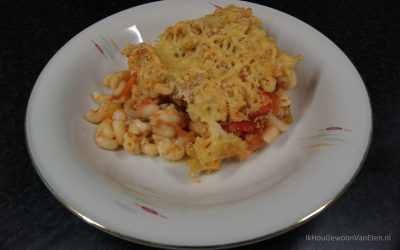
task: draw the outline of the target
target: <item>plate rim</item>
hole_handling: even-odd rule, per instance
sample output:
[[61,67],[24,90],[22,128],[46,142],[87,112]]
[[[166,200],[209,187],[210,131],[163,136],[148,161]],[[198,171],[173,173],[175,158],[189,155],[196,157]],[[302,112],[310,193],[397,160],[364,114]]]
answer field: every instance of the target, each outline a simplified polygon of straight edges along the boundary
[[121,233],[115,231],[97,222],[78,210],[72,206],[59,195],[47,181],[40,170],[36,162],[32,152],[28,134],[28,117],[31,104],[37,81],[45,70],[50,64],[52,60],[61,50],[65,46],[71,42],[76,37],[96,24],[110,17],[143,5],[156,4],[164,1],[153,2],[137,5],[117,12],[101,19],[90,25],[79,32],[70,39],[57,50],[46,64],[38,76],[32,89],[30,95],[25,112],[24,127],[25,143],[27,147],[28,154],[36,172],[39,177],[49,191],[59,202],[71,212],[83,221],[92,226],[104,232],[108,233],[121,239],[147,246],[169,249],[223,249],[237,247],[251,244],[273,238],[290,231],[300,226],[313,219],[323,212],[345,193],[359,174],[365,162],[369,152],[373,135],[374,118],[370,95],[363,79],[357,68],[341,48],[324,34],[307,23],[291,15],[268,6],[256,3],[244,1],[237,1],[268,8],[294,19],[304,24],[321,35],[326,39],[332,43],[353,66],[363,85],[369,105],[370,113],[371,127],[368,136],[368,140],[361,160],[356,170],[348,182],[334,195],[313,211],[309,213],[301,219],[290,225],[279,230],[257,237],[246,240],[224,244],[210,245],[179,245],[156,242],[145,240]]

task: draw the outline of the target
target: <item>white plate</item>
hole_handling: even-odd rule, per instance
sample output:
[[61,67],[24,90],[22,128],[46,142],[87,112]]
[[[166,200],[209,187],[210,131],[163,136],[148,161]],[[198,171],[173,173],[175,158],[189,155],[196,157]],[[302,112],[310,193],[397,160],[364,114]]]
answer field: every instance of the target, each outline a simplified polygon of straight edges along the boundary
[[127,43],[136,43],[143,40],[152,41],[168,26],[180,20],[197,18],[213,11],[214,7],[207,1],[180,1],[176,0],[146,4],[123,11],[100,21],[81,32],[60,49],[46,66],[36,82],[29,101],[26,119],[26,136],[32,159],[37,171],[52,193],[68,208],[87,222],[107,232],[132,241],[164,247],[226,247],[253,242],[283,233],[301,224],[321,211],[342,193],[352,180],[360,168],[368,148],[371,131],[371,111],[368,96],[362,80],[354,66],[338,47],[316,30],[295,18],[270,8],[246,2],[216,1],[212,3],[224,6],[230,3],[251,8],[283,50],[293,55],[300,52],[305,59],[297,65],[299,83],[298,88],[292,93],[294,122],[290,129],[273,144],[241,162],[224,162],[222,170],[212,175],[203,177],[201,185],[193,183],[187,178],[188,170],[184,162],[170,163],[162,159],[130,155],[123,151],[102,151],[92,142],[95,127],[81,119],[84,112],[95,106],[89,97],[92,92],[101,89],[102,78],[109,72],[127,67],[125,59],[116,52]]

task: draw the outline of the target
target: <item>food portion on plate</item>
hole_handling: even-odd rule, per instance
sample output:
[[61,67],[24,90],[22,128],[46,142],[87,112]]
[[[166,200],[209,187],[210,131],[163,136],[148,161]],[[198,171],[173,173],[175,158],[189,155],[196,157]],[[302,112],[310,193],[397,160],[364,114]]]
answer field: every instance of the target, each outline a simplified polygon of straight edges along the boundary
[[254,17],[250,8],[240,8],[232,5],[223,8],[217,7],[215,12],[198,19],[182,21],[166,29],[155,43],[128,44],[121,52],[128,58],[128,70],[110,73],[105,78],[103,84],[112,90],[111,94],[93,93],[91,98],[100,105],[98,109],[88,111],[84,116],[87,121],[98,124],[95,136],[95,142],[100,148],[112,150],[122,148],[133,154],[160,155],[169,161],[176,161],[188,156],[188,164],[190,168],[190,176],[197,181],[201,173],[209,173],[219,170],[224,159],[235,158],[242,160],[250,156],[252,152],[272,142],[282,132],[286,131],[293,120],[290,111],[291,101],[287,93],[297,85],[295,63],[302,59],[300,55],[292,57],[280,50],[273,40],[261,26],[260,20]]

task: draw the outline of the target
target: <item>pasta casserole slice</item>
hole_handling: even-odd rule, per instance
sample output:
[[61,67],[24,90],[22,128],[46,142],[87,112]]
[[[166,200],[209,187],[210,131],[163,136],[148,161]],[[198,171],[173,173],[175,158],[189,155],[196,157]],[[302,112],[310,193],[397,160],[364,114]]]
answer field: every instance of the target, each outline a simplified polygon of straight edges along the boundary
[[201,173],[210,173],[220,169],[222,161],[227,158],[244,159],[265,145],[272,143],[279,134],[287,130],[293,119],[290,111],[291,101],[287,93],[297,85],[295,63],[302,59],[300,55],[292,57],[280,50],[273,40],[261,26],[260,20],[253,16],[251,9],[229,5],[224,8],[217,8],[215,12],[198,19],[182,21],[166,29],[155,43],[128,44],[121,53],[128,58],[128,70],[112,73],[105,78],[104,85],[110,87],[113,92],[109,95],[94,93],[92,98],[101,105],[97,110],[92,110],[85,114],[86,120],[99,125],[94,139],[100,147],[106,149],[116,149],[121,147],[134,154],[160,155],[169,160],[175,161],[182,159],[186,154],[189,158],[190,176],[197,180]]

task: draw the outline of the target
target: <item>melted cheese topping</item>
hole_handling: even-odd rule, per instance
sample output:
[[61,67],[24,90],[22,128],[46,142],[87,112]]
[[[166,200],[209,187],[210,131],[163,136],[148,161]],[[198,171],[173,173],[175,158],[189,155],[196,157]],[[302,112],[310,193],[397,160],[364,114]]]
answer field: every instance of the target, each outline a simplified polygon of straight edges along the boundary
[[214,13],[199,19],[179,22],[174,26],[167,29],[160,37],[159,41],[155,44],[155,48],[162,61],[168,65],[168,70],[174,80],[175,96],[184,100],[188,103],[188,111],[192,119],[206,121],[210,120],[221,121],[231,120],[236,122],[247,118],[241,110],[246,109],[250,111],[259,110],[264,101],[258,90],[263,89],[268,92],[274,92],[278,77],[290,75],[297,60],[288,56],[279,50],[271,38],[267,36],[267,32],[261,26],[259,20],[252,15],[251,9],[239,8],[231,5],[223,9],[217,9]]
[[293,57],[289,56],[282,52],[268,35],[266,30],[262,28],[260,20],[252,15],[252,10],[229,5],[225,8],[218,8],[211,14],[195,20],[182,21],[169,28],[159,36],[159,40],[153,46],[147,42],[137,45],[129,45],[122,51],[128,58],[129,69],[138,73],[139,85],[142,91],[152,97],[156,97],[160,95],[169,95],[178,102],[186,104],[186,110],[192,121],[206,123],[210,132],[208,137],[198,136],[194,143],[187,146],[187,154],[192,157],[191,163],[192,169],[208,170],[218,168],[222,159],[232,157],[242,157],[248,154],[246,143],[237,136],[216,128],[217,122],[226,121],[234,122],[248,120],[248,114],[259,110],[269,100],[259,92],[275,93],[279,88],[287,90],[296,86],[296,76],[293,68],[301,56]]

